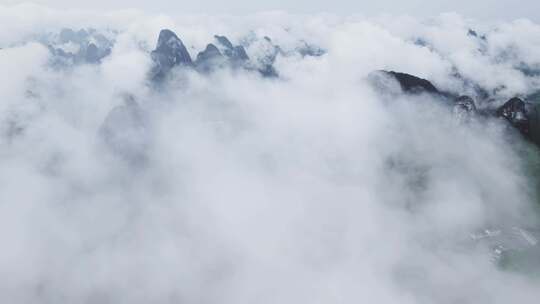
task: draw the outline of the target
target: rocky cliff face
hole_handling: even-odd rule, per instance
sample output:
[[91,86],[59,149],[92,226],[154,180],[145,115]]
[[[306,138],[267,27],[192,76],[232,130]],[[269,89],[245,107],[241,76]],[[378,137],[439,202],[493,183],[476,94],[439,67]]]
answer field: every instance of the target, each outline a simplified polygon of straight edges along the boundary
[[152,74],[152,78],[157,79],[163,79],[172,68],[179,66],[191,67],[193,64],[191,57],[185,46],[175,33],[167,29],[165,29],[160,32],[156,47],[151,53],[151,57],[155,64]]

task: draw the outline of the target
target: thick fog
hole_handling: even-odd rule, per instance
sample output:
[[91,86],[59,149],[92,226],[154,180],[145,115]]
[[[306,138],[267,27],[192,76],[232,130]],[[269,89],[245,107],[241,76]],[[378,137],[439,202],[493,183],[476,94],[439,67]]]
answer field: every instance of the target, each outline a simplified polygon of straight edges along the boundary
[[[407,72],[430,80],[443,90],[473,94],[471,89],[454,78],[455,71],[490,90],[496,90],[501,102],[516,95],[531,93],[539,88],[540,76],[527,77],[513,68],[517,63],[532,67],[540,65],[540,25],[524,19],[500,24],[482,24],[451,13],[420,20],[408,17],[352,18],[329,16],[300,16],[272,13],[240,17],[185,16],[177,18],[131,11],[103,13],[64,12],[33,6],[0,7],[0,301],[4,303],[280,303],[537,303],[540,296],[538,277],[504,269],[491,259],[491,247],[471,239],[471,233],[491,227],[535,226],[535,192],[520,152],[526,144],[509,139],[504,124],[495,119],[460,121],[442,103],[427,95],[417,97],[382,94],[367,81],[369,72],[382,69]],[[274,63],[280,77],[266,78],[254,72],[224,68],[208,74],[175,68],[167,81],[156,86],[149,78],[153,63],[149,52],[155,48],[159,32],[166,27],[176,32],[194,58],[216,34],[223,34],[236,44],[248,37],[270,37],[286,51],[304,40],[327,51],[321,57],[279,56]],[[111,53],[98,64],[57,65],[43,40],[65,28],[95,30],[115,41]],[[489,45],[468,35],[468,29],[489,34]],[[253,58],[262,51],[255,42],[246,52]]]

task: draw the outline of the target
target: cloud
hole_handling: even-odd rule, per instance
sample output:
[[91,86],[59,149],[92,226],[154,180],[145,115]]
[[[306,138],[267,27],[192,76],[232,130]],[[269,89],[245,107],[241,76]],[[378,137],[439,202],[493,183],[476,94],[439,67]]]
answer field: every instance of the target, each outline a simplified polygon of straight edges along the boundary
[[[489,45],[484,53],[477,51],[482,42],[467,35],[469,27],[477,24],[456,15],[443,15],[428,21],[409,19],[401,29],[382,18],[349,18],[269,13],[243,17],[188,16],[178,19],[132,12],[62,12],[40,7],[41,14],[25,15],[22,7],[0,7],[0,16],[7,16],[14,26],[1,29],[0,72],[0,241],[0,299],[11,303],[60,302],[106,303],[247,302],[266,303],[331,302],[354,303],[369,301],[381,303],[534,303],[539,296],[535,278],[505,269],[490,259],[493,248],[469,238],[479,230],[535,226],[534,195],[521,152],[528,144],[509,138],[503,122],[487,119],[458,124],[445,104],[431,96],[381,95],[365,80],[369,71],[384,69],[407,72],[432,80],[439,88],[457,93],[468,89],[455,70],[489,90],[506,87],[494,95],[499,103],[510,95],[537,90],[538,76],[526,76],[517,68],[514,58],[500,60],[496,55],[510,47],[528,67],[540,63],[534,53],[540,46],[534,37],[540,26],[524,20],[484,27]],[[328,50],[322,57],[278,56],[275,64],[281,78],[269,80],[252,71],[222,69],[207,75],[183,69],[174,70],[168,83],[156,88],[147,78],[152,65],[149,52],[155,45],[160,28],[175,29],[194,58],[216,34],[226,34],[235,44],[249,36],[268,36],[287,51],[305,40]],[[52,66],[47,48],[36,41],[67,26],[77,29],[90,27],[115,32],[113,51],[98,64],[81,64],[65,67]],[[249,56],[257,54],[257,43],[247,47]],[[414,44],[421,37],[427,45]]]

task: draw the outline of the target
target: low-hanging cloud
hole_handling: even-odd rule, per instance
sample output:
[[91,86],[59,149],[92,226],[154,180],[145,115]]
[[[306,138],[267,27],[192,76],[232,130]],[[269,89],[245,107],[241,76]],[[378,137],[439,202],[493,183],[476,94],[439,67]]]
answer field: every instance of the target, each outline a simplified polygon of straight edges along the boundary
[[[535,303],[540,295],[536,277],[507,269],[490,260],[492,247],[471,240],[470,234],[487,229],[536,226],[535,193],[522,154],[529,144],[511,137],[504,123],[496,119],[475,119],[460,123],[444,103],[430,95],[382,94],[367,81],[369,72],[382,69],[408,72],[430,80],[445,91],[476,96],[472,82],[495,95],[496,106],[513,96],[537,92],[539,75],[525,74],[522,68],[540,66],[540,25],[524,20],[486,26],[450,13],[423,22],[406,17],[362,19],[331,16],[296,16],[274,13],[243,17],[187,16],[177,19],[131,11],[102,14],[80,11],[62,12],[37,6],[41,14],[24,14],[28,6],[0,7],[0,14],[9,26],[0,28],[0,245],[0,301],[12,303],[327,303],[331,302],[424,303]],[[286,52],[305,42],[324,48],[324,56],[277,56],[274,65],[280,77],[264,78],[255,70],[222,68],[207,74],[184,68],[174,69],[165,83],[156,86],[149,78],[153,64],[150,53],[162,28],[170,28],[180,36],[193,58],[217,34],[226,34],[235,44],[251,37],[269,37]],[[92,28],[111,35],[115,45],[99,64],[56,65],[42,38],[66,28]],[[251,58],[265,50],[256,41],[246,48]],[[489,39],[489,44],[467,32],[472,28]]]

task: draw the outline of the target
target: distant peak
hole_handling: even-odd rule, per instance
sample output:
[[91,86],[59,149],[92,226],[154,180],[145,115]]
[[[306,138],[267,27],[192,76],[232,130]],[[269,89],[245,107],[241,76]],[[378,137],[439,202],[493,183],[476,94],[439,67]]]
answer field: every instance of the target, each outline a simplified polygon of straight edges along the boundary
[[226,36],[214,35],[214,37],[217,41],[219,44],[228,49],[232,49],[233,48],[233,44],[231,42]]

